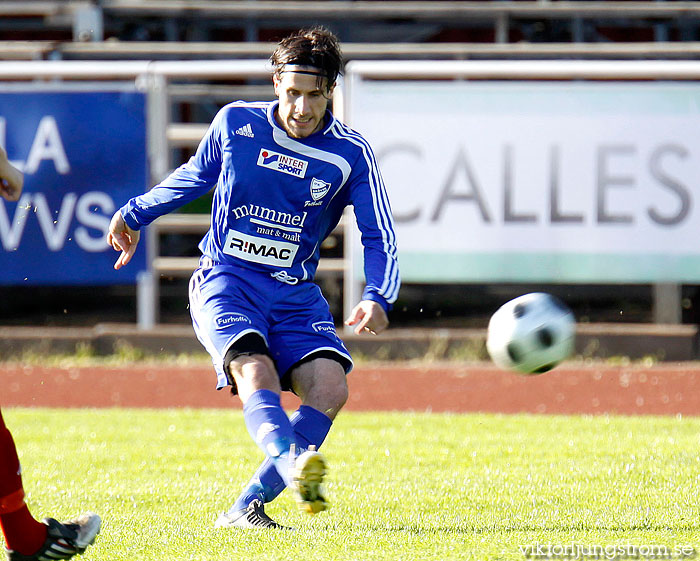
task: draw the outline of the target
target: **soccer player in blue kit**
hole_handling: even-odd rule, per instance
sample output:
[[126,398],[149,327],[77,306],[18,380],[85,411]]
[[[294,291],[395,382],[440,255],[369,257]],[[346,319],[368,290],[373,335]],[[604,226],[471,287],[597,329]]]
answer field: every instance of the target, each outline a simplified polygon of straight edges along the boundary
[[[212,357],[218,379],[218,389],[228,386],[241,398],[247,431],[267,457],[233,505],[215,521],[217,527],[282,528],[265,514],[264,506],[289,486],[302,510],[314,514],[327,508],[320,486],[326,471],[325,459],[318,451],[349,394],[345,376],[352,369],[352,359],[335,330],[333,318],[318,286],[313,283],[321,243],[337,225],[346,206],[353,205],[364,248],[366,286],[362,298],[345,321],[358,333],[378,334],[388,326],[387,312],[397,296],[400,285],[394,229],[389,202],[372,149],[362,136],[340,122],[326,109],[343,64],[338,41],[330,31],[320,27],[301,31],[281,40],[271,58],[276,101],[268,102],[233,102],[219,111],[193,157],[147,193],[130,201],[113,216],[107,241],[120,253],[114,268],[126,266],[135,252],[141,227],[214,188],[210,229],[200,243],[201,261],[190,282],[190,309],[196,335]],[[291,390],[301,398],[302,405],[289,419],[279,403],[281,390]]]

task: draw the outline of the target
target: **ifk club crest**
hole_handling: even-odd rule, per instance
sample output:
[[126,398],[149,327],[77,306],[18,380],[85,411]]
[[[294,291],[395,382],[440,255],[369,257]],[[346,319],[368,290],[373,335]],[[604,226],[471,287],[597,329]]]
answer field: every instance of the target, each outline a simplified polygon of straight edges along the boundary
[[310,193],[313,200],[317,201],[323,198],[329,191],[331,187],[331,183],[329,183],[314,177],[311,181],[310,189]]

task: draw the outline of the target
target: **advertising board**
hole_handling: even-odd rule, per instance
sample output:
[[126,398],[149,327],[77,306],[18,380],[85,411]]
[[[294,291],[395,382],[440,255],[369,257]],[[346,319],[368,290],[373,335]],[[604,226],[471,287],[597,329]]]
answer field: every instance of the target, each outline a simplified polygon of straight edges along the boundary
[[79,89],[26,88],[5,86],[0,90],[0,145],[4,146],[12,163],[24,172],[25,180],[23,193],[18,203],[0,200],[0,285],[97,285],[134,283],[139,272],[146,269],[146,251],[137,252],[130,266],[116,273],[112,267],[117,255],[105,242],[111,216],[124,202],[147,189],[148,176],[146,142],[145,95],[128,86],[97,86],[97,91],[85,84]]
[[524,282],[607,283],[700,282],[700,208],[700,85],[695,83],[619,82],[357,81],[348,97],[346,118],[351,126],[363,134],[374,147],[391,200],[396,221],[402,277],[406,282]]

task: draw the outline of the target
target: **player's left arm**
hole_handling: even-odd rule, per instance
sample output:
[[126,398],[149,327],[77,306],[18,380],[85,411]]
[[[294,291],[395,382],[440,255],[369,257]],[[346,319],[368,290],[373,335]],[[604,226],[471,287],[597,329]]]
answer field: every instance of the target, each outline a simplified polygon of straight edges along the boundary
[[364,268],[366,284],[361,301],[353,310],[345,324],[355,326],[355,332],[381,333],[389,324],[387,313],[398,296],[400,285],[396,240],[392,213],[385,187],[379,169],[369,146],[365,144],[365,148],[355,165],[350,180],[351,198],[364,249]]

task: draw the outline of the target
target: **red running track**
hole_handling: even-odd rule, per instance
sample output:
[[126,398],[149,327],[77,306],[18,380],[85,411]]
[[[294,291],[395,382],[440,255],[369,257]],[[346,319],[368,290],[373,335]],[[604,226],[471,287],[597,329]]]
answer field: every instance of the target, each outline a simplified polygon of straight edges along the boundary
[[[665,364],[651,367],[594,365],[581,368],[567,364],[541,376],[525,377],[499,370],[488,364],[450,364],[423,365],[360,365],[349,375],[350,397],[345,409],[354,411],[403,410],[446,412],[473,412],[576,414],[615,414],[700,415],[700,364],[690,363]],[[0,365],[0,406],[74,407],[147,407],[240,408],[240,401],[225,390],[216,392],[214,370],[208,365],[184,366],[162,365],[143,365],[116,367],[87,367],[47,368],[18,365]],[[295,396],[286,393],[282,403],[289,408],[299,403]]]

